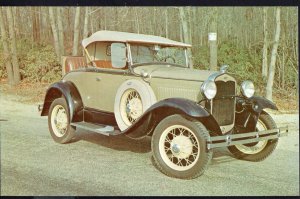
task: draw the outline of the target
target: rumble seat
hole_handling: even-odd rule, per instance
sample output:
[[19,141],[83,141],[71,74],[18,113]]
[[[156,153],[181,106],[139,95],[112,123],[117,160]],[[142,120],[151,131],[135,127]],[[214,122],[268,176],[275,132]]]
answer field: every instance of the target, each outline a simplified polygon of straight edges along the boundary
[[79,68],[80,67],[85,67],[87,65],[85,57],[81,56],[64,56],[63,59],[63,68],[62,66],[63,72],[62,70],[63,74],[69,73],[68,72]]

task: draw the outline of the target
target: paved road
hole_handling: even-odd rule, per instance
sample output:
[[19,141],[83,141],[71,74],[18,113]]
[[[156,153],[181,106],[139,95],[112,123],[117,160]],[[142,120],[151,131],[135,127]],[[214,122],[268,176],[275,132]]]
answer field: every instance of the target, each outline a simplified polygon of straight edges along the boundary
[[204,175],[196,179],[190,180],[183,180],[171,178],[162,174],[152,165],[151,158],[150,138],[138,141],[132,140],[123,136],[109,137],[87,132],[79,132],[78,140],[70,144],[61,145],[54,142],[49,134],[46,117],[39,117],[36,106],[23,104],[12,101],[12,97],[6,96],[1,96],[0,111],[1,153],[1,195],[128,195],[196,195],[200,196],[223,195],[257,195],[261,196],[272,195],[299,195],[299,123],[298,114],[273,115],[279,125],[289,124],[291,134],[287,137],[281,139],[275,152],[265,161],[256,163],[243,161],[232,158],[226,149],[216,150],[212,161]]

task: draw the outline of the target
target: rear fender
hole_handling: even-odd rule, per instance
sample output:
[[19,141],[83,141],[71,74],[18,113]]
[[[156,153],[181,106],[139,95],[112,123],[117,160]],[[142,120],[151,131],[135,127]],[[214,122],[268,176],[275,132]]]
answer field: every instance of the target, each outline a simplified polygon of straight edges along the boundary
[[53,84],[48,88],[44,101],[43,110],[42,108],[41,116],[47,116],[52,102],[56,99],[62,97],[64,97],[67,103],[70,115],[70,121],[73,122],[78,122],[83,120],[83,105],[81,97],[77,89],[73,83],[69,81],[61,81]]
[[142,138],[146,136],[152,135],[155,128],[161,120],[170,115],[179,114],[188,119],[192,118],[199,121],[203,123],[209,131],[213,134],[222,135],[220,128],[217,122],[213,116],[202,107],[195,102],[187,99],[179,98],[170,98],[158,102],[151,106],[133,125],[124,131],[127,136],[133,138]]

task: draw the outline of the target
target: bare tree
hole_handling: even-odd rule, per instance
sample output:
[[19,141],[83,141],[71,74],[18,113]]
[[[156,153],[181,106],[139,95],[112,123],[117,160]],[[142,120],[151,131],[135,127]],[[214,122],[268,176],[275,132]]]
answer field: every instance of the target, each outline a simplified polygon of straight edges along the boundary
[[263,28],[264,38],[263,51],[262,68],[262,76],[265,80],[267,78],[268,66],[268,58],[267,60],[268,54],[268,45],[267,41],[268,43],[267,36],[268,38],[267,21],[267,9],[265,6],[263,9]]
[[73,49],[72,54],[73,56],[78,55],[78,51],[79,37],[79,28],[80,16],[80,12],[81,8],[79,7],[77,7],[76,10],[75,18],[74,29],[74,34],[73,45]]
[[14,85],[14,83],[13,70],[11,61],[10,52],[7,40],[8,40],[7,35],[5,28],[6,27],[4,21],[2,14],[2,10],[0,8],[0,20],[1,38],[3,44],[4,56],[4,57],[6,68],[7,73],[8,77],[8,81],[9,85]]
[[59,46],[58,27],[57,29],[55,18],[54,15],[54,11],[53,7],[49,7],[49,12],[50,22],[52,30],[54,42],[55,51],[56,53],[58,62],[60,62],[60,58],[61,56]]
[[84,26],[83,33],[83,38],[86,38],[88,35],[88,31],[89,17],[89,7],[86,7],[85,10]]
[[57,10],[57,19],[58,31],[59,45],[60,51],[60,55],[64,55],[65,53],[64,38],[64,34],[63,21],[62,12],[63,12],[61,7],[58,7]]
[[13,22],[12,9],[11,7],[7,7],[7,15],[9,31],[11,48],[10,47],[11,51],[12,59],[14,79],[14,83],[17,84],[19,83],[21,79],[20,74],[19,65],[17,55],[17,49],[15,35],[14,24]]
[[275,75],[277,51],[279,42],[280,34],[280,7],[277,7],[276,10],[276,28],[274,42],[271,55],[271,59],[269,69],[269,74],[266,89],[266,98],[272,101],[272,94],[274,79],[274,75]]
[[[217,70],[217,41],[215,40],[211,40],[210,42],[209,40],[210,50],[210,70]],[[218,13],[217,8],[214,7],[211,11],[210,22],[210,24],[209,29],[211,33],[217,33],[217,21]]]

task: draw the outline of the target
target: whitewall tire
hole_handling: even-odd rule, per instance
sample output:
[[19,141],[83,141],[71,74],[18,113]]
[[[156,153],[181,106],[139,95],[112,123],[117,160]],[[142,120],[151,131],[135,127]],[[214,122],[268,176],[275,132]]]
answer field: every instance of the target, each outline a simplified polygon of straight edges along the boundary
[[123,83],[118,89],[116,94],[114,106],[114,110],[115,118],[120,129],[122,131],[126,130],[129,127],[152,105],[157,101],[154,93],[151,87],[145,82],[138,80],[128,80]]

